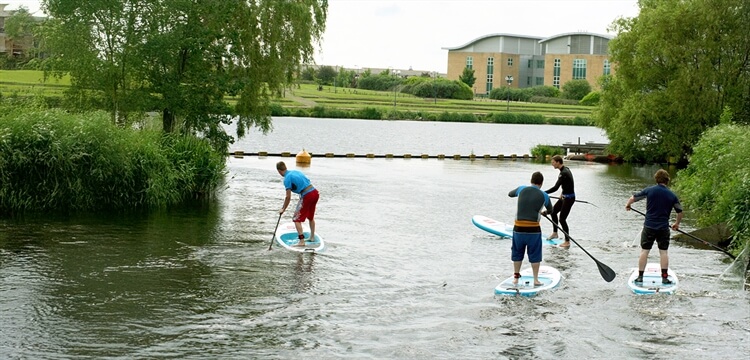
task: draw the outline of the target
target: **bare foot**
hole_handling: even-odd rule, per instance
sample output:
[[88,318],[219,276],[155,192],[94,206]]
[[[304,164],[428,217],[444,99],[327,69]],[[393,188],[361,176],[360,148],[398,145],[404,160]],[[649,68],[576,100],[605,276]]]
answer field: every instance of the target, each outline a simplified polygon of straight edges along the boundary
[[535,282],[534,285],[536,287],[538,287],[544,285],[544,283],[539,282]]
[[292,245],[294,247],[304,247],[306,246],[304,242],[303,240],[303,242]]
[[549,235],[547,239],[549,240],[553,239],[557,239],[559,237],[557,233],[558,232],[553,232],[553,233]]
[[565,241],[557,246],[560,246],[558,247],[569,248],[571,246],[570,241]]

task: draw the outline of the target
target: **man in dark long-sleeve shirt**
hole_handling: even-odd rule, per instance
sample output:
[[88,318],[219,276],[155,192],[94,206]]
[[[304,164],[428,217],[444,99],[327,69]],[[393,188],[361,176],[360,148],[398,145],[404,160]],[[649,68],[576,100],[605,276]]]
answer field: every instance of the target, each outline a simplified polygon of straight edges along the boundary
[[569,168],[563,165],[563,158],[559,155],[555,155],[552,159],[552,166],[560,171],[556,184],[551,188],[544,192],[548,194],[556,192],[562,186],[562,193],[558,201],[555,204],[551,216],[553,223],[553,233],[547,238],[552,239],[558,238],[557,229],[558,231],[558,212],[559,214],[559,223],[565,233],[565,241],[558,246],[563,247],[570,247],[569,228],[567,222],[567,218],[575,201],[574,179],[572,173]]

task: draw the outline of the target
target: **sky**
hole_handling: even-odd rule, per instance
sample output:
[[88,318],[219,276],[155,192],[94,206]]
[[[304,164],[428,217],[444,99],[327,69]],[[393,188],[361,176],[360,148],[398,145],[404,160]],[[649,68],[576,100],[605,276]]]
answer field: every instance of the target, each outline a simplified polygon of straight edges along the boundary
[[[352,69],[378,68],[410,69],[446,73],[448,50],[443,49],[461,46],[486,35],[502,33],[535,36],[544,38],[565,33],[582,31],[607,35],[616,35],[607,31],[612,22],[620,17],[634,17],[638,15],[637,0],[397,0],[329,0],[329,9],[325,32],[315,54],[315,61],[318,65],[341,66]],[[15,9],[22,5],[42,16],[38,0],[0,0],[0,3],[11,4],[5,9]]]

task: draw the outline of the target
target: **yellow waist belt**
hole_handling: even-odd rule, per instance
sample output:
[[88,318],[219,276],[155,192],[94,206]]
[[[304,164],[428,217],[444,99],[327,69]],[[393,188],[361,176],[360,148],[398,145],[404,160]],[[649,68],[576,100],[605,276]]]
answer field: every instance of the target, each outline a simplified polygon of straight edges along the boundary
[[523,220],[515,220],[514,224],[515,226],[524,227],[539,227],[540,225],[541,224],[537,221]]

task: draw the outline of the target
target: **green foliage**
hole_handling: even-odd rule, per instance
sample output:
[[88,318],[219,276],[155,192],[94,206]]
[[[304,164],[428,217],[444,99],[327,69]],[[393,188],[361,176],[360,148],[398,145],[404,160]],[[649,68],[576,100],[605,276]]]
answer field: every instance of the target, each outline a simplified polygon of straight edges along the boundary
[[321,66],[318,70],[316,77],[320,80],[322,84],[327,85],[333,85],[333,81],[337,74],[335,69],[330,66]]
[[300,75],[300,79],[306,81],[314,81],[316,78],[316,72],[314,68],[310,66],[306,66],[302,71]]
[[216,153],[205,140],[177,135],[163,136],[158,132],[133,130],[112,125],[106,113],[100,112],[72,114],[59,110],[46,110],[38,103],[15,105],[4,102],[0,105],[0,199],[0,213],[11,213],[50,211],[68,212],[113,211],[160,208],[179,203],[190,198],[210,195],[223,176],[225,154]]
[[577,102],[557,98],[560,94],[560,90],[551,86],[537,86],[526,88],[513,88],[504,86],[491,90],[489,97],[492,99],[531,102],[550,103],[563,104],[577,104]]
[[476,81],[475,73],[474,69],[471,69],[467,67],[465,67],[462,73],[459,77],[459,80],[465,84],[470,88],[473,87]]
[[601,96],[600,92],[596,91],[593,91],[589,93],[579,102],[581,105],[589,106],[593,106],[598,105],[600,100]]
[[584,79],[578,79],[574,80],[571,80],[565,83],[562,88],[562,92],[561,97],[566,99],[579,100],[583,99],[586,95],[590,93],[592,89],[588,81]]
[[498,123],[517,124],[545,124],[546,120],[544,116],[536,114],[514,113],[504,112],[506,113],[493,113],[487,114],[484,118],[486,122]]
[[473,92],[469,86],[459,81],[453,81],[446,79],[436,79],[417,77],[408,79],[407,85],[402,91],[423,98],[436,98],[447,99],[468,100],[473,98]]
[[750,11],[746,0],[720,0],[710,1],[688,0],[639,1],[640,11],[637,18],[620,18],[612,25],[617,35],[609,44],[612,62],[617,63],[617,73],[602,86],[600,108],[595,114],[596,123],[607,132],[612,150],[623,156],[625,160],[658,161],[671,157],[686,158],[703,131],[717,124],[724,105],[735,109],[740,119],[750,119],[750,72],[747,65],[747,55],[750,51]]
[[680,193],[681,201],[697,215],[699,225],[706,226],[726,222],[735,233],[746,239],[750,236],[750,189],[750,141],[750,125],[721,124],[705,132],[695,146],[688,167],[678,172],[675,188]]
[[[359,89],[373,90],[384,91],[393,90],[397,86],[401,84],[404,80],[403,78],[395,76],[390,75],[389,73],[385,74],[381,73],[381,74],[373,76],[366,76],[359,79],[358,84]],[[414,77],[415,80],[419,77]]]
[[[255,126],[265,132],[270,129],[270,99],[291,82],[300,64],[311,62],[314,49],[324,30],[328,4],[326,0],[281,1],[273,0],[244,1],[234,0],[219,1],[147,0],[142,2],[95,0],[76,2],[65,0],[44,0],[43,4],[51,17],[44,29],[50,56],[48,64],[58,75],[69,73],[72,81],[71,97],[87,98],[93,91],[104,100],[100,104],[110,112],[114,123],[123,114],[156,109],[162,113],[163,131],[168,132],[179,131],[185,134],[202,134],[220,151],[226,150],[232,138],[225,133],[222,125],[231,119],[236,122],[237,137],[242,137],[248,128]],[[225,95],[237,97],[232,106],[224,99]],[[87,103],[81,100],[70,102],[71,106]]]
[[563,156],[568,155],[565,153],[565,149],[557,146],[543,145],[540,144],[531,149],[531,155],[536,158],[540,158],[543,159],[547,156],[561,155]]

